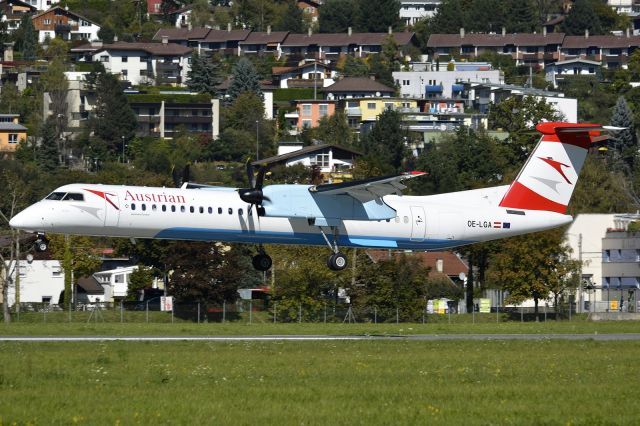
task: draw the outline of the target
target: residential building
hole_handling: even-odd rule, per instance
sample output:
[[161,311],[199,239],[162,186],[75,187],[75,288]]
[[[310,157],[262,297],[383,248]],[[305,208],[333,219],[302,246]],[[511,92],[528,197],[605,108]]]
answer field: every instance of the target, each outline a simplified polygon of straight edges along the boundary
[[399,98],[385,97],[367,97],[365,98],[354,98],[344,99],[341,103],[347,117],[348,123],[351,128],[359,131],[363,126],[372,125],[375,123],[379,115],[384,111],[389,109],[397,111],[401,113],[416,113],[420,111],[416,100]]
[[190,47],[202,54],[204,52],[216,52],[225,55],[240,55],[239,43],[247,38],[251,32],[250,30],[233,30],[230,23],[226,30],[220,30],[205,28],[195,28],[191,29],[185,28],[163,28],[157,31],[153,38],[153,41],[165,41]]
[[138,266],[132,266],[128,267],[118,268],[94,273],[93,276],[98,283],[104,288],[104,294],[102,302],[118,302],[123,300],[126,298],[128,289],[129,278],[132,273],[137,270]]
[[[637,312],[640,307],[637,296],[640,289],[640,232],[627,230],[628,222],[621,227],[607,229],[606,233],[602,239],[602,267],[601,298],[607,302],[606,311]],[[636,214],[626,216],[632,220],[638,220],[640,215]]]
[[395,89],[387,86],[373,79],[364,77],[347,77],[337,81],[332,85],[322,89],[325,94],[327,99],[332,100],[337,100],[353,98],[376,97],[392,97],[395,93]]
[[392,259],[404,255],[416,258],[425,266],[429,268],[427,275],[429,279],[443,279],[448,280],[454,285],[459,286],[462,290],[465,278],[461,279],[461,277],[466,276],[469,271],[468,265],[457,255],[450,251],[416,252],[402,252],[394,250],[367,250],[367,254],[375,263],[387,259]]
[[282,67],[272,67],[272,73],[273,85],[282,88],[310,88],[314,87],[318,89],[334,84],[337,77],[337,72],[328,65],[321,62],[313,61],[310,62],[302,61],[302,63],[296,66]]
[[566,36],[562,42],[560,60],[578,59],[577,58],[600,62],[604,68],[627,68],[629,58],[634,50],[640,47],[640,36],[631,34],[628,28],[626,34],[618,36],[614,35],[602,35],[598,36],[592,35],[586,30],[584,36]]
[[138,121],[137,135],[167,138],[171,138],[182,129],[191,133],[200,133],[208,139],[216,139],[219,134],[220,113],[219,100],[210,98],[209,96],[186,93],[167,92],[159,94],[128,94],[129,103]]
[[545,63],[554,62],[560,59],[560,51],[565,35],[564,33],[547,33],[546,26],[541,34],[507,34],[503,27],[502,34],[492,33],[488,34],[474,33],[468,34],[461,27],[459,34],[433,34],[428,38],[427,47],[432,50],[434,59],[445,60],[447,61],[453,57],[460,58],[473,59],[486,52],[491,52],[510,56],[515,60],[517,65],[527,65],[544,67]]
[[325,181],[334,181],[346,178],[345,173],[348,173],[353,167],[357,158],[363,154],[352,149],[334,144],[321,144],[304,147],[299,143],[296,144],[288,144],[279,148],[279,155],[255,161],[253,164],[257,166],[266,164],[271,166],[279,164],[289,166],[301,164],[307,167],[317,166],[322,174]]
[[600,77],[601,62],[578,58],[548,64],[545,68],[545,80],[551,82],[554,88],[558,89],[558,83],[563,80],[568,76],[589,76]]
[[293,57],[311,59],[336,61],[340,56],[351,55],[358,57],[364,57],[373,53],[380,53],[387,37],[391,35],[401,49],[415,43],[415,33],[411,32],[389,33],[353,33],[349,27],[348,33],[327,33],[315,34],[310,31],[306,34],[298,34],[290,33],[282,43],[282,55]]
[[311,22],[317,22],[319,15],[319,9],[323,3],[323,0],[298,0],[296,1],[298,8],[302,9],[305,14],[311,19]]
[[0,114],[0,156],[3,157],[9,156],[13,154],[17,148],[19,143],[27,140],[27,128],[19,123],[19,114]]
[[288,36],[289,32],[285,31],[277,32],[272,32],[269,25],[266,32],[261,32],[253,31],[243,40],[238,42],[238,53],[244,55],[256,55],[273,54],[279,58],[282,51],[281,46],[283,42]]
[[500,84],[504,84],[504,76],[501,70],[483,69],[476,69],[476,70],[426,71],[399,71],[393,72],[393,77],[400,88],[400,96],[412,98],[429,98],[434,99],[438,98],[459,99],[464,98],[464,82],[470,82]]
[[53,5],[58,4],[60,0],[23,0],[27,3],[36,8],[36,10],[43,11],[50,9]]
[[32,19],[35,30],[38,31],[38,39],[41,44],[47,39],[51,39],[57,37],[66,41],[79,40],[97,40],[100,26],[87,18],[59,6],[56,6],[50,9],[33,16]]
[[615,10],[618,14],[622,14],[629,15],[633,13],[634,0],[607,0],[607,6],[608,6]]
[[161,10],[162,0],[146,0],[146,10],[147,16],[156,15],[160,14]]
[[432,18],[435,14],[442,0],[400,0],[400,5],[399,16],[406,26],[413,26],[419,21],[426,18]]
[[37,7],[26,1],[18,0],[4,0],[0,2],[0,9],[2,13],[1,21],[7,23],[7,32],[12,32],[19,28],[22,18],[27,15],[34,13],[37,9]]
[[312,128],[317,127],[322,118],[331,116],[335,113],[336,105],[336,101],[324,100],[325,99],[317,100],[310,99],[308,100],[300,100],[296,101],[296,112],[298,120],[295,127],[299,131],[306,128]]
[[92,53],[92,61],[102,63],[106,71],[117,75],[124,81],[128,81],[133,85],[150,84],[154,85],[164,84],[183,85],[190,69],[191,48],[167,42],[159,43],[141,43],[115,42],[111,44],[106,44]]
[[[58,304],[62,293],[64,289],[64,273],[59,260],[20,260],[18,268],[12,274],[12,282],[16,282],[16,271],[20,276],[20,303],[35,303]],[[12,285],[8,290],[8,303],[12,307],[16,302],[15,286]]]
[[[265,115],[265,118],[271,120],[275,115],[276,117],[274,106],[274,91],[278,89],[278,87],[271,85],[269,81],[261,81],[260,87],[263,97],[263,103]],[[220,93],[220,98],[227,97],[226,92],[229,88],[232,82],[233,78],[231,76],[218,86],[217,87]]]

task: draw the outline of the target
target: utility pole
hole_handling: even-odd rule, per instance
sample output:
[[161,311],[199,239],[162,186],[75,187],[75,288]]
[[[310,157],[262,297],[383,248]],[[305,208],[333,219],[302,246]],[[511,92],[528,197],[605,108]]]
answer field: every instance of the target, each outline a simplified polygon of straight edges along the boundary
[[[578,307],[577,312],[582,314],[583,310],[583,303],[582,299],[583,299],[582,295],[583,289],[582,257],[582,233],[578,233],[578,249],[579,271],[579,279],[578,302]],[[570,308],[571,310],[571,305]]]

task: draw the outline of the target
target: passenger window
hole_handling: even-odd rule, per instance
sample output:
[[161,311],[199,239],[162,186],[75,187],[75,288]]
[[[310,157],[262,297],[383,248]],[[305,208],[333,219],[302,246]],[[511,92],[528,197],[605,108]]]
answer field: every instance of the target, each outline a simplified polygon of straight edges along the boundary
[[240,215],[243,215],[243,210],[241,207],[238,211],[239,216]]
[[157,209],[157,207],[154,203],[152,206],[152,211],[154,211],[154,213]]
[[135,203],[132,203],[131,206],[131,210],[135,210],[136,208],[136,207]]
[[186,210],[185,206],[181,206],[180,209],[180,210],[183,214]]
[[162,205],[162,207],[161,207],[163,212],[166,212],[166,205]]
[[223,210],[220,206],[218,209],[218,214],[222,214],[223,212]]
[[199,211],[201,214],[204,213],[204,209],[201,205],[201,207],[199,207]]
[[228,213],[229,215],[233,214],[233,210],[232,208],[228,208]]
[[66,193],[62,192],[53,192],[46,197],[47,200],[62,200],[64,197]]
[[142,211],[146,211],[146,204],[143,203],[141,206]]
[[83,194],[79,193],[68,193],[64,196],[63,200],[66,201],[84,201],[84,199]]
[[176,207],[177,206],[173,205],[171,207],[171,212],[176,212]]
[[213,213],[213,209],[212,207],[208,207],[208,213],[211,214]]
[[190,212],[193,213],[194,213],[195,210],[193,206],[190,206]]

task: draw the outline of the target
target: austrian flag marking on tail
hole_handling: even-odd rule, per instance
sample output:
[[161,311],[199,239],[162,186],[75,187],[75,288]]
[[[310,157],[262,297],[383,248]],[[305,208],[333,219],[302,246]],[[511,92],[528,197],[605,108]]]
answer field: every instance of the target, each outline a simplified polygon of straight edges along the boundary
[[535,128],[543,135],[518,176],[507,191],[500,204],[501,207],[550,211],[565,214],[566,210],[585,159],[594,137],[598,137],[603,127],[596,124],[586,124],[551,122],[539,123]]

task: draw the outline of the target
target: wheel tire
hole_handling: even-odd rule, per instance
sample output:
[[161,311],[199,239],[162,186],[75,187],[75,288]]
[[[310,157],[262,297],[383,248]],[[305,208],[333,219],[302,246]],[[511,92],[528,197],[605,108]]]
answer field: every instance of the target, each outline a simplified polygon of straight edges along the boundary
[[341,253],[335,253],[330,256],[328,262],[330,269],[334,270],[335,271],[340,271],[345,269],[347,265],[347,259],[345,255]]
[[255,256],[254,256],[252,260],[252,263],[255,269],[259,271],[266,271],[270,269],[272,265],[272,260],[269,255],[263,254],[259,254]]
[[35,243],[35,247],[37,251],[42,252],[46,251],[48,248],[48,242],[44,240],[36,240]]

